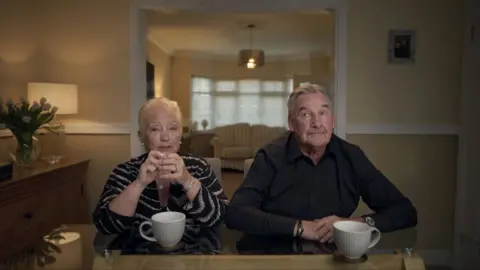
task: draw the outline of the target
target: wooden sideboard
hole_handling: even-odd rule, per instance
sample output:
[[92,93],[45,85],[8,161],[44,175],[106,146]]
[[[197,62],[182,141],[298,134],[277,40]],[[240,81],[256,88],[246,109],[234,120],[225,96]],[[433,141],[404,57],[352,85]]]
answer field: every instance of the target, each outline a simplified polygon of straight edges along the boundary
[[12,179],[0,181],[0,215],[2,222],[0,222],[0,261],[20,251],[36,242],[42,237],[63,224],[77,224],[88,223],[89,219],[88,206],[84,191],[84,182],[90,160],[83,159],[65,158],[60,164],[50,165],[43,162],[37,162],[32,168],[14,168]]

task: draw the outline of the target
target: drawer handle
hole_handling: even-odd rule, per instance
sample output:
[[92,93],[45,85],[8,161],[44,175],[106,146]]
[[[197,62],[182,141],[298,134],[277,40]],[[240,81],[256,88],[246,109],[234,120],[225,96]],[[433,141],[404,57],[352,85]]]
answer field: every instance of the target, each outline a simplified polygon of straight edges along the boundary
[[31,213],[25,213],[24,216],[25,219],[31,219],[33,216],[33,214]]

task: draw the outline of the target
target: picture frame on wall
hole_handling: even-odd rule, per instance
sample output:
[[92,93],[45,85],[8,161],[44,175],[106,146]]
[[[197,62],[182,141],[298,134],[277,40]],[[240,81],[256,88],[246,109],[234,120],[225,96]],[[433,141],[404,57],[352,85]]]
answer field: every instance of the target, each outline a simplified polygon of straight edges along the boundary
[[391,64],[414,64],[416,59],[416,44],[417,46],[416,34],[414,30],[390,30],[388,34],[388,62]]

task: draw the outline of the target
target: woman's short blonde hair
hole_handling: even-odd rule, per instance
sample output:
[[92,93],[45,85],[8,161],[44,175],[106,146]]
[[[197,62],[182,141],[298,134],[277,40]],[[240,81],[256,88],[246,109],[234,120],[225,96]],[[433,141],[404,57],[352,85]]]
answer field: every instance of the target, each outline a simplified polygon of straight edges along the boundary
[[180,126],[182,123],[182,114],[177,102],[164,97],[159,97],[157,98],[150,99],[143,104],[139,111],[138,116],[138,122],[140,131],[144,131],[147,125],[146,112],[152,109],[157,108],[161,108],[173,113],[176,117]]

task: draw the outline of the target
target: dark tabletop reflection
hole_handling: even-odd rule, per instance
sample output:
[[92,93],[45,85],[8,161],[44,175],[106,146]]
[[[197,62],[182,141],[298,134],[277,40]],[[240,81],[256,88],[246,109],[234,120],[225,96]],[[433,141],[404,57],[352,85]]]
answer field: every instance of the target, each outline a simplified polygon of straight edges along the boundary
[[237,243],[237,250],[239,254],[252,254],[250,255],[259,254],[279,255],[298,254],[332,254],[335,252],[336,248],[334,244],[324,244],[317,242],[297,239],[293,239],[290,237],[266,237],[250,235],[243,235]]
[[[95,249],[98,253],[108,256],[108,252],[115,250],[119,250],[122,255],[147,254],[246,254],[254,255],[271,254],[281,255],[294,254],[331,254],[335,252],[336,248],[334,244],[323,244],[312,241],[301,240],[288,237],[267,237],[241,234],[240,232],[229,230],[223,226],[212,228],[199,229],[198,227],[191,227],[187,226],[184,237],[180,243],[174,247],[170,248],[163,248],[157,243],[146,240],[139,235],[138,227],[134,227],[127,233],[116,236],[105,236],[98,233],[95,238]],[[368,253],[390,253],[397,249],[414,248],[416,239],[416,229],[411,229],[390,233],[382,234],[382,238],[378,244]]]
[[[257,254],[271,254],[283,255],[292,254],[329,254],[334,252],[336,247],[332,244],[324,245],[308,241],[301,241],[290,238],[266,237],[244,235],[237,231],[230,230],[222,226],[210,229],[201,229],[193,227],[187,227],[186,232],[181,244],[172,249],[163,249],[158,244],[145,240],[139,236],[138,226],[123,235],[105,235],[98,233],[92,224],[83,225],[69,225],[61,230],[64,237],[72,239],[67,243],[47,242],[42,238],[30,248],[0,263],[0,270],[7,269],[37,269],[46,265],[55,269],[91,270],[95,259],[107,260],[118,253],[126,255],[133,254]],[[395,250],[402,250],[416,247],[417,232],[414,228],[390,233],[383,233],[380,242],[367,253],[391,253]]]
[[138,227],[134,227],[128,234],[120,235],[109,245],[109,249],[120,250],[122,255],[137,254],[216,254],[220,253],[221,244],[220,239],[221,235],[220,231],[222,227],[217,227],[205,229],[199,229],[195,227],[187,226],[181,242],[173,247],[164,248],[155,242],[148,241],[141,237],[138,231]]

